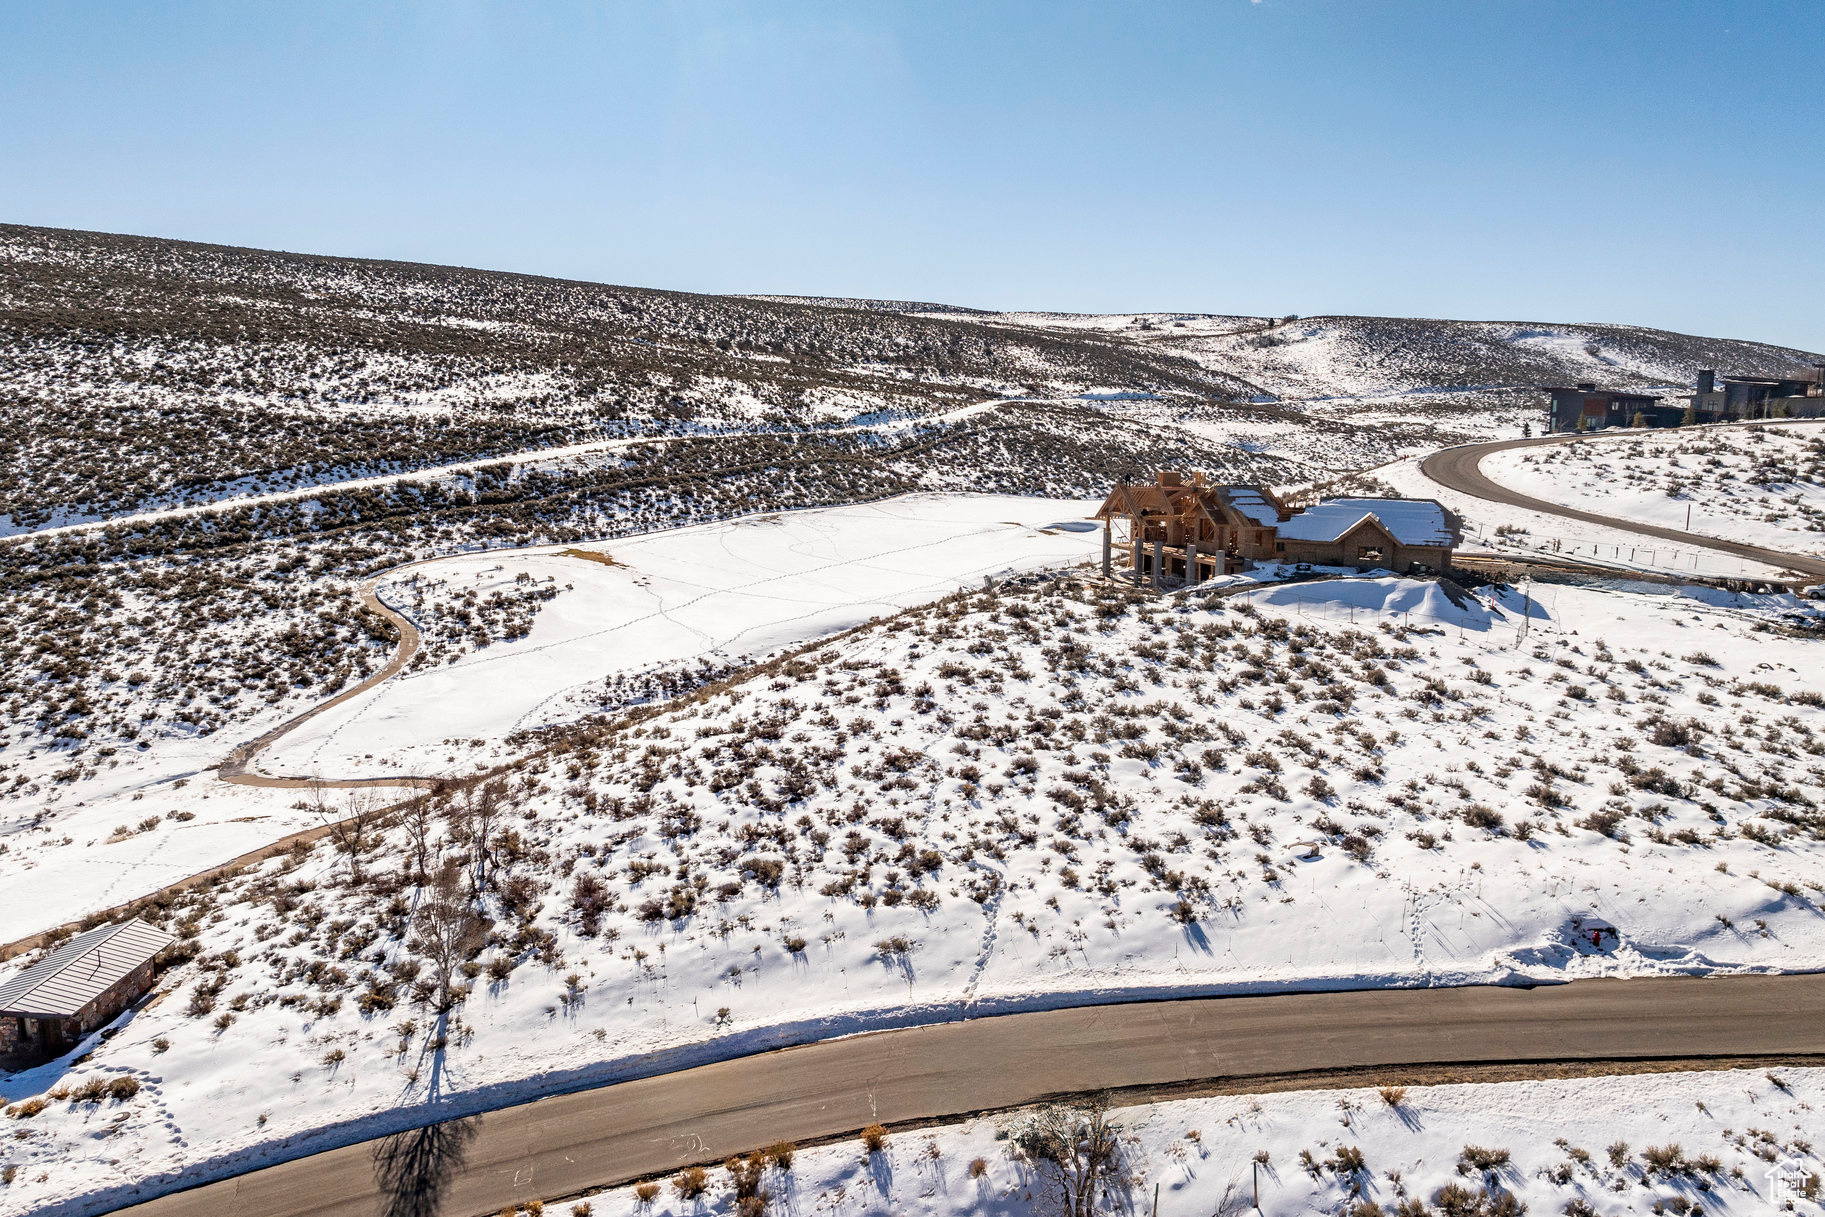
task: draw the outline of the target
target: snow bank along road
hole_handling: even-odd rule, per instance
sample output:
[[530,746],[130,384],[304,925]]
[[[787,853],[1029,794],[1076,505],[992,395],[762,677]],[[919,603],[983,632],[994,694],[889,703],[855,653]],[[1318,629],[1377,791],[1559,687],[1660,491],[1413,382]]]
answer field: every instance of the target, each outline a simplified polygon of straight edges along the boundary
[[1496,503],[1710,549],[1818,577],[1825,577],[1825,561],[1757,546],[1576,509],[1520,493],[1500,485],[1482,473],[1479,467],[1483,457],[1499,451],[1537,445],[1606,438],[1640,438],[1637,432],[1622,431],[1549,436],[1469,445],[1441,450],[1424,458],[1419,465],[1424,476],[1452,490]]
[[535,1199],[549,1201],[749,1150],[780,1139],[804,1142],[852,1133],[869,1124],[915,1122],[1018,1106],[1052,1095],[1098,1090],[1196,1089],[1196,1084],[1236,1092],[1253,1079],[1430,1065],[1477,1067],[1604,1062],[1620,1073],[1647,1061],[1679,1061],[1701,1069],[1707,1060],[1825,1056],[1825,974],[1687,979],[1589,980],[1531,989],[1496,987],[1329,992],[1083,1007],[991,1017],[824,1041],[538,1101],[333,1150],[154,1200],[124,1211],[145,1217],[373,1217],[471,1217]]

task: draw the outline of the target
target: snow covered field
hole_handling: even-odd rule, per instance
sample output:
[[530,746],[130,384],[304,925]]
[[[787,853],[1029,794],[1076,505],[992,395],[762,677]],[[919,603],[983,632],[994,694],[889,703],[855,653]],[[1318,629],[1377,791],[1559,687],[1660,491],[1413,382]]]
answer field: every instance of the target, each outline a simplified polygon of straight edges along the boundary
[[1649,431],[1627,437],[1611,436],[1495,453],[1481,461],[1482,471],[1494,481],[1530,496],[1635,521],[1799,553],[1825,555],[1825,422],[1798,422],[1759,426]]
[[453,558],[414,568],[380,589],[382,600],[409,616],[436,584],[490,594],[529,584],[563,589],[536,618],[530,635],[425,671],[410,671],[286,736],[260,760],[265,772],[342,777],[461,773],[472,769],[478,756],[499,757],[506,736],[612,706],[612,678],[750,660],[994,577],[1083,561],[1100,554],[1100,528],[1084,519],[1097,503],[989,496],[918,495],[871,504],[753,517],[604,544]]
[[[367,1134],[539,1093],[847,1031],[1038,1006],[1156,995],[1825,968],[1818,789],[1825,783],[1825,676],[1809,641],[1778,629],[1795,600],[1538,587],[1525,636],[1518,595],[1456,597],[1408,580],[1350,580],[1157,600],[1067,578],[1041,578],[961,595],[883,621],[833,647],[522,767],[494,792],[456,796],[348,858],[321,845],[277,860],[156,914],[197,954],[80,1067],[65,1061],[0,1081],[8,1104],[95,1077],[133,1076],[139,1095],[119,1105],[50,1102],[7,1147],[22,1170],[0,1202],[7,1214],[185,1169],[216,1174],[309,1149],[333,1125]],[[453,979],[467,996],[439,1015],[437,973],[417,946],[434,874],[449,864],[453,891],[474,886],[479,952]],[[1619,931],[1594,948],[1578,932],[1593,917]]]
[[[1116,1212],[1152,1214],[1156,1187],[1161,1217],[1234,1217],[1253,1210],[1258,1177],[1260,1212],[1272,1217],[1312,1214],[1492,1214],[1494,1208],[1446,1207],[1510,1195],[1532,1213],[1768,1215],[1793,1200],[1795,1212],[1816,1214],[1822,1192],[1818,1109],[1825,1104],[1825,1069],[1784,1068],[1534,1081],[1271,1093],[1194,1099],[1115,1109],[1121,1159],[1108,1196]],[[892,1134],[874,1155],[856,1141],[798,1150],[788,1170],[767,1169],[762,1185],[783,1212],[855,1216],[1027,1215],[1053,1213],[1050,1173],[1023,1153],[1018,1141],[1029,1112],[1014,1112],[936,1129]],[[665,1179],[649,1203],[630,1186],[584,1198],[595,1217],[679,1217],[704,1211]],[[710,1171],[709,1205],[721,1205],[731,1193],[730,1176],[721,1168]],[[1451,1186],[1471,1193],[1468,1199],[1437,1195]]]
[[127,781],[88,794],[92,800],[64,808],[8,835],[0,854],[0,942],[9,942],[132,900],[318,823],[310,812],[298,809],[299,791],[238,787],[215,780],[213,771],[221,746],[209,742],[162,751],[157,764],[130,769]]
[[[486,595],[548,578],[571,586],[537,617],[532,637],[471,651],[456,665],[413,670],[330,722],[315,721],[261,761],[271,771],[349,776],[448,771],[503,756],[506,731],[601,708],[604,675],[632,681],[623,693],[641,692],[643,674],[689,671],[702,662],[740,661],[859,623],[1015,565],[1019,570],[1081,559],[1101,541],[1080,519],[1094,504],[980,496],[922,496],[869,506],[769,516],[585,547],[624,564],[611,567],[558,550],[447,560],[390,586],[384,595],[405,612],[450,588]],[[215,737],[156,739],[146,751],[126,751],[102,776],[82,783],[77,800],[51,798],[0,844],[0,943],[127,901],[320,822],[295,792],[223,784],[212,772],[235,742],[256,737],[305,707],[288,703]],[[334,750],[333,740],[358,741],[359,757]],[[391,737],[373,731],[380,722],[393,724]]]

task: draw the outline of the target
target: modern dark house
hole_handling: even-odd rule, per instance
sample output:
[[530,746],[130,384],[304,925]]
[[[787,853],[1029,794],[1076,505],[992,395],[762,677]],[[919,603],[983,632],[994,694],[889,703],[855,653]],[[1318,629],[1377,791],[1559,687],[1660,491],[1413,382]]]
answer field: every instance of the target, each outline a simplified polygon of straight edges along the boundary
[[1756,419],[1825,417],[1825,363],[1804,371],[1797,371],[1786,377],[1717,376],[1713,369],[1698,372],[1696,391],[1685,398],[1698,422],[1716,422]]
[[1548,431],[1567,432],[1613,427],[1677,425],[1683,412],[1682,408],[1663,405],[1661,398],[1647,394],[1617,390],[1599,389],[1594,383],[1582,383],[1572,387],[1548,386],[1545,391],[1550,395]]
[[44,958],[0,984],[0,1066],[17,1069],[41,1063],[73,1048],[84,1036],[107,1023],[152,986],[156,956],[176,941],[170,934],[135,919],[81,932]]

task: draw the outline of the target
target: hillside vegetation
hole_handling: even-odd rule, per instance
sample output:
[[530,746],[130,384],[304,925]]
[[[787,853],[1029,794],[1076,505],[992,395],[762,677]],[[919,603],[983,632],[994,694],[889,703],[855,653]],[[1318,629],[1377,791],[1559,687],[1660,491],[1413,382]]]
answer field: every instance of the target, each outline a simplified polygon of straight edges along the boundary
[[[17,1079],[20,1180],[0,1206],[28,1207],[75,1184],[92,1124],[109,1120],[109,1153],[141,1179],[357,1117],[379,1131],[425,1102],[489,1103],[622,1073],[655,1052],[718,1040],[731,1053],[805,1036],[1056,1001],[1294,986],[1417,985],[1818,966],[1825,704],[1816,671],[1773,670],[1794,648],[1753,605],[1717,612],[1696,601],[1567,589],[1521,640],[1519,614],[1544,607],[1511,591],[1474,599],[1441,584],[1354,580],[1159,600],[1065,575],[1032,576],[904,613],[663,706],[574,724],[543,737],[544,750],[487,780],[448,786],[380,823],[359,800],[339,807],[362,821],[222,883],[158,901],[144,914],[181,935],[189,961],[160,982],[167,995],[67,1075]],[[132,1096],[101,1109],[88,1099],[122,1078]],[[1580,629],[1601,614],[1620,623],[1602,639]],[[212,1104],[227,1087],[271,1098]]]

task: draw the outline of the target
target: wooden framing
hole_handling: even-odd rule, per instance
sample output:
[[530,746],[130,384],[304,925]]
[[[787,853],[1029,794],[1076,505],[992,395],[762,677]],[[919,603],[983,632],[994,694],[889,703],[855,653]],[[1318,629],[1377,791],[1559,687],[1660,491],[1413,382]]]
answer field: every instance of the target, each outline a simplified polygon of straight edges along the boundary
[[1119,547],[1127,552],[1126,569],[1134,580],[1159,587],[1164,580],[1193,584],[1275,557],[1275,528],[1293,513],[1266,488],[1215,485],[1195,473],[1189,481],[1177,473],[1162,470],[1154,484],[1117,483],[1094,516],[1105,524],[1103,573],[1114,574],[1113,552]]
[[[1116,576],[1119,550],[1122,577],[1152,587],[1193,585],[1264,562],[1280,561],[1411,573],[1446,570],[1462,528],[1454,515],[1434,501],[1335,499],[1293,508],[1265,487],[1214,484],[1201,475],[1161,471],[1153,483],[1116,483],[1094,516],[1104,525],[1102,566],[1105,577]],[[1414,534],[1403,540],[1382,515]]]

